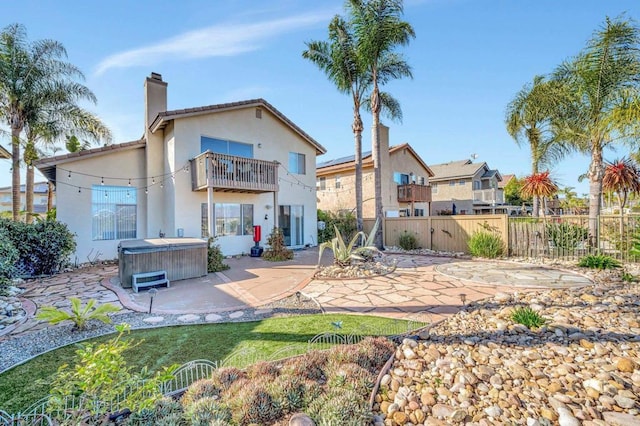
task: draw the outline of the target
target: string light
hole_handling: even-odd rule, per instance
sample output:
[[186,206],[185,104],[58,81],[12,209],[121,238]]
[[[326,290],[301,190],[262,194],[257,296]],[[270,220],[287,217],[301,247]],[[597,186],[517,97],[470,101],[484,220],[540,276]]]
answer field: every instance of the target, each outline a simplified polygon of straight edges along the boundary
[[71,178],[71,173],[69,170],[68,177],[69,181]]
[[104,185],[104,179],[102,176],[101,181],[101,185]]
[[129,179],[128,182],[128,186],[131,186],[131,179]]
[[149,192],[147,187],[145,187],[145,194],[149,194],[147,193]]

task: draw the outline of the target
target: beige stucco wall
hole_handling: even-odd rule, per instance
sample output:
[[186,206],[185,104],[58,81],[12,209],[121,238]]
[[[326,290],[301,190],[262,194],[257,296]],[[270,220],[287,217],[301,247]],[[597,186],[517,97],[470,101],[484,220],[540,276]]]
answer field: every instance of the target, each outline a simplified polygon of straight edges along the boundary
[[[397,185],[393,180],[394,171],[405,174],[415,173],[416,179],[421,176],[425,178],[425,184],[429,183],[428,172],[408,150],[398,150],[387,156],[383,164],[383,189],[382,193],[383,199],[383,212],[396,211],[400,209],[412,208],[410,203],[398,203],[397,196]],[[318,209],[331,211],[350,210],[355,211],[355,175],[353,170],[346,172],[339,172],[323,175],[326,179],[326,190],[318,191]],[[375,217],[375,189],[373,168],[365,168],[363,172],[363,215],[366,219]],[[414,203],[414,209],[424,209],[425,215],[429,214],[429,203]],[[340,176],[341,188],[335,189],[336,176]]]
[[[104,260],[117,258],[117,247],[120,240],[92,241],[92,185],[101,185],[101,177],[92,177],[86,175],[104,176],[104,184],[108,185],[128,187],[128,181],[109,178],[132,178],[132,188],[144,186],[144,180],[137,180],[144,178],[145,149],[138,149],[126,150],[104,155],[61,164],[57,168],[57,178],[56,193],[58,198],[57,219],[67,224],[70,230],[76,234],[77,249],[75,254],[69,260],[84,263],[89,261],[87,256],[91,255],[92,260],[97,253],[101,253],[99,259]],[[137,191],[138,204],[137,209],[137,232],[138,238],[145,238],[146,219],[143,213],[147,207],[143,187]],[[156,192],[150,188],[149,198],[153,199]],[[72,171],[69,179],[67,170]],[[81,192],[77,191],[81,186]]]
[[[317,216],[315,194],[315,149],[263,107],[261,119],[256,118],[255,108],[244,108],[226,112],[176,119],[173,133],[165,136],[168,162],[167,167],[171,170],[179,170],[191,159],[200,154],[201,136],[223,139],[252,144],[255,159],[280,162],[282,166],[278,171],[280,190],[277,196],[277,205],[304,205],[304,244],[317,245]],[[166,227],[167,236],[174,236],[179,228],[183,228],[185,237],[200,237],[201,221],[201,203],[207,203],[207,191],[195,192],[191,190],[191,173],[175,173],[175,181],[169,184],[176,190],[170,192],[176,199],[166,202]],[[274,193],[252,194],[220,193],[214,192],[214,202],[230,202],[254,204],[254,224],[263,226],[261,244],[264,245],[269,234],[275,225]],[[225,254],[248,253],[253,242],[250,236],[220,237],[218,241]],[[306,174],[287,174],[289,152],[304,153],[306,162]]]

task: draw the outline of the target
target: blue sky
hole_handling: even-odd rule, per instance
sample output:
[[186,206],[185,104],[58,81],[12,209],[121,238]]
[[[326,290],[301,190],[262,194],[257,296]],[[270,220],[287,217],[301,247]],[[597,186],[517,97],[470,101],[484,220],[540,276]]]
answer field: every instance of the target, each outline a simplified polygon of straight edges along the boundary
[[[143,81],[152,71],[160,73],[168,84],[169,110],[261,97],[266,99],[329,150],[317,160],[324,161],[353,153],[350,97],[339,94],[315,66],[301,57],[305,41],[326,38],[328,22],[334,14],[343,12],[343,1],[272,0],[266,3],[246,0],[188,1],[124,1],[95,2],[71,0],[58,2],[25,0],[3,4],[0,27],[16,22],[25,24],[30,40],[50,38],[64,43],[70,60],[84,71],[87,85],[98,97],[98,106],[90,106],[114,132],[116,143],[139,138],[143,132]],[[632,18],[640,18],[640,3],[636,0],[508,0],[405,0],[405,18],[415,27],[416,39],[402,51],[413,68],[414,78],[391,83],[385,88],[401,102],[404,115],[403,123],[389,122],[391,144],[410,143],[428,164],[464,159],[473,154],[504,174],[526,175],[530,168],[528,149],[518,147],[504,129],[504,110],[517,91],[537,74],[549,73],[562,61],[578,53],[607,16],[615,17],[623,13]],[[588,192],[587,182],[577,183],[577,176],[587,171],[588,159],[577,153],[551,168],[560,186],[575,186],[579,194]],[[9,162],[0,160],[0,186],[11,185]],[[370,148],[370,119],[365,111],[365,150]],[[607,159],[617,158],[628,152],[623,147],[614,152],[604,152]],[[8,139],[0,141],[8,149]]]

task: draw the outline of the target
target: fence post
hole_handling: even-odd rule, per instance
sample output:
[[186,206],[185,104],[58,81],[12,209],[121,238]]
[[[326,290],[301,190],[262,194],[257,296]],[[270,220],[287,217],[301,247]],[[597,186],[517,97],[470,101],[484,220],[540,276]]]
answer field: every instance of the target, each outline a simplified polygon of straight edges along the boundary
[[428,235],[427,237],[428,245],[427,249],[432,250],[432,239],[433,235],[431,231],[433,228],[432,217],[430,216],[428,217],[427,226],[427,230],[426,230]]

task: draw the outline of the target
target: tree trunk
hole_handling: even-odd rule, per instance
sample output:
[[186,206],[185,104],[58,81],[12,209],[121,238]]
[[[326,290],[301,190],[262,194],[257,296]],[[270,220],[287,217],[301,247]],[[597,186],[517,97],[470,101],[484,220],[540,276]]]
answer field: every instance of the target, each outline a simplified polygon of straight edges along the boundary
[[47,212],[50,212],[53,208],[53,196],[54,186],[52,182],[48,180],[47,185],[48,185],[47,198]]
[[590,183],[589,188],[589,232],[590,242],[592,246],[595,246],[598,240],[598,218],[600,214],[602,189],[602,182],[604,171],[601,147],[597,146],[592,143],[593,148],[592,150],[591,161],[588,173]]
[[[535,195],[532,198],[532,217],[540,217],[540,198]],[[532,143],[532,175],[535,175],[539,173],[539,169],[538,164],[536,157],[535,150],[537,150],[537,144]]]
[[25,192],[26,204],[26,223],[33,223],[34,207],[34,169],[32,165],[28,163],[26,174]]
[[375,205],[375,216],[380,222],[375,236],[374,243],[378,249],[383,249],[383,235],[384,221],[382,199],[381,164],[379,125],[380,104],[379,101],[379,91],[377,81],[377,77],[374,71],[373,80],[373,89],[371,97],[371,107],[373,119],[372,128],[372,153],[374,165]]
[[354,133],[355,149],[355,186],[356,208],[356,223],[357,231],[359,232],[363,230],[363,201],[362,178],[362,137],[363,125],[359,111],[360,107],[358,103],[354,103],[354,121],[352,127]]
[[12,118],[11,132],[12,134],[12,216],[14,221],[20,220],[21,201],[20,196],[20,142],[19,137],[22,127],[17,123],[17,119]]
[[23,154],[26,167],[25,199],[25,205],[26,215],[25,219],[28,224],[33,222],[34,206],[34,175],[33,162],[35,158],[35,149],[33,141],[28,140]]

